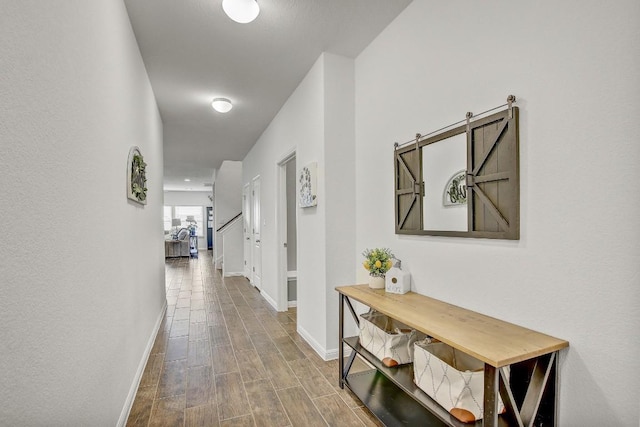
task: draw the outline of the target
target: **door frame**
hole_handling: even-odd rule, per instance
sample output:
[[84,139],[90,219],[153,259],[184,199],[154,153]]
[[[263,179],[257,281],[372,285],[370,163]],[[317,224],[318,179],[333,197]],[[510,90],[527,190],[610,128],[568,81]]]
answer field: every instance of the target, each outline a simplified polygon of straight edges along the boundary
[[[277,192],[276,211],[277,225],[276,223],[277,247],[277,263],[278,269],[277,278],[278,282],[277,291],[277,299],[278,311],[288,311],[288,286],[287,249],[284,245],[287,241],[287,217],[286,164],[291,160],[296,159],[296,148],[294,147],[286,152],[277,163]],[[297,219],[297,208],[296,210],[296,221]]]
[[[243,217],[243,249],[246,249],[245,240],[247,236],[249,241],[248,246],[248,251],[244,255],[244,262],[246,263],[244,267],[244,273],[251,284],[253,284],[253,248],[251,226],[252,228],[252,209],[251,182],[247,182],[243,186]],[[249,228],[245,231],[245,224]],[[247,208],[247,212],[244,212],[245,208]]]
[[[263,266],[262,261],[263,261],[262,250],[264,248],[262,240],[262,205],[261,201],[262,183],[261,175],[256,175],[251,181],[251,222],[252,229],[251,234],[251,266],[252,270],[251,274],[252,278],[251,282],[252,286],[262,291]],[[256,245],[255,232],[256,213],[255,204],[255,183],[260,182],[260,197],[258,201],[258,206],[260,214],[258,220],[258,225],[260,232],[260,266],[259,283],[256,283],[256,279],[255,268],[256,264],[255,249]]]

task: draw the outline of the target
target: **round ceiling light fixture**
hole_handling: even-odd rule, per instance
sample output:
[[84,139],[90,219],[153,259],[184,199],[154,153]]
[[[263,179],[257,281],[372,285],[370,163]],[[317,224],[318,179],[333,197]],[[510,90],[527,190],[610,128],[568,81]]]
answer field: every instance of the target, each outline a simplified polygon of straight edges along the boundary
[[226,98],[214,98],[211,104],[213,109],[221,113],[225,113],[229,112],[232,108],[233,106],[230,100]]
[[240,23],[249,23],[256,19],[260,11],[259,5],[256,0],[222,0],[222,6],[224,11],[233,21]]

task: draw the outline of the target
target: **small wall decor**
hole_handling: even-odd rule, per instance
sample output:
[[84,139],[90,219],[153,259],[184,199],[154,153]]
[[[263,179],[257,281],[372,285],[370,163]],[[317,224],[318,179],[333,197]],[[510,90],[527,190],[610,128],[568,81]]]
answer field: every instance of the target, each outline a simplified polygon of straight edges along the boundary
[[299,191],[299,206],[302,208],[317,206],[317,162],[312,162],[302,168],[299,175],[300,190]]
[[147,204],[146,169],[146,164],[138,147],[135,146],[130,149],[127,164],[127,198],[144,205]]
[[457,172],[448,180],[444,190],[443,199],[443,206],[453,206],[466,205],[467,201],[466,172],[466,170],[462,170]]

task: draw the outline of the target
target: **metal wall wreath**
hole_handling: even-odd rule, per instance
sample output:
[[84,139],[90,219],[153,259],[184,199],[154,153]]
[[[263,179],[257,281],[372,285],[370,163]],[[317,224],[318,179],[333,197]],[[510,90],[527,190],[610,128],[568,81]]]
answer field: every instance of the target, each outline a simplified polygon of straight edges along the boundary
[[147,201],[146,172],[145,172],[147,164],[145,163],[142,155],[138,147],[135,146],[130,149],[127,164],[127,198],[141,204],[146,205]]

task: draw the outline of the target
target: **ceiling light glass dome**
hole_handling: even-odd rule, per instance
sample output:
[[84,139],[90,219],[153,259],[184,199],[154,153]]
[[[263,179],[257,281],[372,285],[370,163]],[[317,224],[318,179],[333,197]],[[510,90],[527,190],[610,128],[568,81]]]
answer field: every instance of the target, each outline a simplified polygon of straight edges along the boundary
[[233,21],[240,23],[248,23],[256,19],[260,11],[259,5],[256,0],[222,0],[222,6],[224,11]]
[[221,113],[225,113],[229,112],[232,108],[233,106],[230,100],[226,98],[214,98],[211,104],[214,109],[215,110]]

